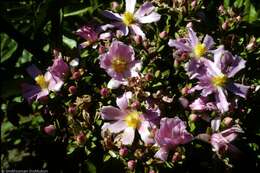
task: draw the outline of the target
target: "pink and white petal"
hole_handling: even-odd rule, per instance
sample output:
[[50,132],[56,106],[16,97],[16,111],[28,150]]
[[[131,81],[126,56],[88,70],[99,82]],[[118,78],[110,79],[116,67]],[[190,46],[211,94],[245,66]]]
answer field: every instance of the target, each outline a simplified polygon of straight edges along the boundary
[[140,23],[150,23],[159,21],[161,17],[161,15],[155,12],[150,13],[149,15],[141,17],[137,19]]
[[199,42],[197,37],[196,34],[191,27],[188,27],[188,31],[189,37],[191,44],[192,47],[195,47],[198,42]]
[[212,132],[217,132],[219,129],[221,121],[222,120],[218,117],[219,118],[216,118],[212,120],[211,121],[211,129],[214,131]]
[[206,58],[204,61],[206,66],[208,70],[207,71],[210,75],[211,76],[216,76],[223,75],[220,68],[218,68],[216,64],[210,60],[206,60]]
[[106,10],[102,12],[102,15],[108,18],[113,20],[122,21],[122,17],[117,13],[115,13],[111,11]]
[[172,39],[170,39],[168,43],[168,44],[170,47],[174,47],[179,50],[186,52],[191,52],[192,51],[191,48],[184,44],[183,42],[174,40]]
[[126,6],[125,11],[129,12],[134,13],[136,2],[136,0],[125,0],[125,4]]
[[107,86],[109,89],[116,89],[120,87],[120,84],[121,86],[124,82],[116,80],[112,78],[108,83]]
[[163,147],[162,146],[159,150],[159,151],[156,152],[154,156],[154,157],[159,159],[163,161],[166,161],[168,156],[168,152],[169,152],[167,148]]
[[42,75],[41,69],[40,71],[35,65],[30,65],[32,66],[29,66],[26,70],[29,75],[34,79],[39,75]]
[[44,76],[46,82],[47,80],[48,84],[48,89],[51,91],[59,91],[64,83],[61,79],[53,75],[48,71],[47,71]]
[[191,109],[192,110],[202,111],[206,109],[206,104],[203,99],[199,98],[197,99],[191,104],[189,106]]
[[127,127],[124,131],[122,135],[122,139],[121,140],[122,144],[127,145],[131,145],[133,143],[135,135],[135,129],[131,127]]
[[145,39],[145,34],[138,25],[132,24],[131,27],[132,31],[136,34],[134,35],[139,35],[143,38],[141,39]]
[[230,83],[227,87],[227,89],[234,93],[235,94],[241,97],[246,98],[248,91],[250,87],[251,86],[246,86],[241,84],[235,83]]
[[219,69],[221,69],[221,59],[223,55],[224,51],[224,46],[222,45],[220,46],[216,49],[211,51],[210,52],[214,54],[214,58],[213,56],[214,59],[214,62]]
[[138,129],[138,131],[142,140],[143,140],[145,144],[154,144],[155,142],[154,138],[153,138],[151,133],[149,129],[153,129],[152,128],[151,124],[147,121],[143,121]]
[[245,68],[246,61],[239,57],[240,56],[235,56],[234,58],[236,59],[234,60],[239,62],[236,62],[237,64],[236,63],[232,69],[231,67],[231,69],[228,73],[228,77],[231,78],[232,77],[238,72],[242,69]]
[[49,90],[47,89],[43,89],[45,90],[41,90],[37,95],[36,101],[37,101],[42,98],[49,95]]
[[229,109],[229,103],[227,101],[226,97],[222,88],[218,87],[217,88],[217,92],[215,93],[216,105],[221,112],[222,113],[227,112]]
[[115,122],[109,123],[107,123],[104,128],[103,126],[102,129],[107,129],[112,133],[118,133],[122,131],[126,128],[128,127],[126,126],[124,121],[120,120]]
[[115,23],[116,26],[119,30],[124,36],[128,35],[129,31],[129,30],[128,26],[127,26],[122,23]]
[[211,49],[215,43],[212,37],[208,35],[206,35],[203,41],[203,45],[204,43],[206,47],[208,51],[210,49]]
[[128,91],[130,92],[125,92],[122,96],[117,98],[116,101],[118,107],[122,110],[126,110],[128,107],[129,103],[129,99],[133,98],[132,97],[132,92]]
[[115,26],[112,22],[112,24],[108,24],[102,25],[98,28],[100,31],[100,32],[105,31],[109,29],[111,29],[115,28]]
[[110,54],[106,53],[101,55],[100,56],[100,67],[104,69],[110,68],[112,59],[113,58]]
[[221,132],[221,135],[229,142],[233,141],[238,135],[238,133],[244,133],[244,132],[240,127],[234,126],[230,128]]
[[117,108],[112,106],[103,106],[101,110],[101,115],[102,119],[107,120],[121,120],[123,119],[125,115],[124,112]]
[[155,8],[151,2],[145,2],[136,12],[135,14],[134,14],[136,18],[139,18],[151,13],[154,9]]

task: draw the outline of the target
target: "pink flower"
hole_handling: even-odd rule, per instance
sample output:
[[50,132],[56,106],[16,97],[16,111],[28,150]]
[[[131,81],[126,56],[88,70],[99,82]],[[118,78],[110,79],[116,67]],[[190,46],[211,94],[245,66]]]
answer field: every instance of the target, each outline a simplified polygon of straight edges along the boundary
[[116,100],[118,108],[113,106],[103,106],[101,110],[101,115],[104,120],[109,120],[110,122],[105,122],[102,128],[102,131],[108,130],[112,133],[118,133],[123,132],[121,137],[120,140],[124,145],[131,145],[133,142],[135,137],[135,133],[136,129],[140,134],[141,138],[146,144],[150,144],[154,143],[154,139],[151,132],[152,129],[156,128],[155,124],[148,120],[154,118],[151,116],[156,116],[158,119],[158,115],[159,116],[157,112],[153,112],[154,114],[150,113],[152,112],[144,113],[140,112],[134,109],[130,108],[129,104],[129,100],[133,97],[131,92],[126,92],[121,97]]
[[47,72],[44,75],[34,64],[27,68],[27,70],[28,74],[35,80],[36,84],[37,85],[26,84],[26,83],[22,85],[22,90],[24,98],[29,102],[30,102],[34,99],[38,100],[47,96],[48,96],[50,91],[52,91],[56,92],[60,90],[64,82],[64,79],[69,69],[68,65],[65,63],[61,57],[59,57],[54,60],[54,62],[52,66],[48,68]]
[[125,12],[122,14],[114,13],[110,11],[107,10],[103,12],[103,15],[115,21],[111,25],[118,29],[126,36],[129,32],[129,28],[134,34],[139,35],[144,39],[145,37],[145,33],[141,30],[140,25],[140,24],[156,22],[159,21],[161,16],[157,13],[153,11],[155,7],[149,2],[145,2],[136,12],[135,10],[136,0],[127,0],[125,1],[126,7]]
[[100,66],[101,68],[105,69],[108,74],[113,79],[108,83],[108,88],[116,88],[120,86],[122,84],[127,84],[127,78],[131,77],[135,77],[139,76],[138,72],[141,68],[141,64],[139,60],[135,60],[135,55],[134,51],[132,47],[124,44],[124,43],[117,41],[113,41],[108,53],[101,55]]
[[160,146],[160,150],[155,154],[155,157],[160,159],[164,161],[167,160],[168,154],[168,153],[170,150],[174,150],[178,145],[185,144],[191,141],[193,138],[191,134],[187,132],[185,123],[180,119],[177,117],[173,117],[175,118],[162,118],[160,124],[160,128],[156,133],[155,137],[156,143]]
[[224,152],[229,151],[234,152],[239,150],[233,145],[230,142],[234,140],[238,135],[238,133],[243,133],[243,130],[240,128],[236,126],[234,126],[230,128],[218,133],[213,133],[210,139],[210,142],[213,147],[213,151],[220,155]]

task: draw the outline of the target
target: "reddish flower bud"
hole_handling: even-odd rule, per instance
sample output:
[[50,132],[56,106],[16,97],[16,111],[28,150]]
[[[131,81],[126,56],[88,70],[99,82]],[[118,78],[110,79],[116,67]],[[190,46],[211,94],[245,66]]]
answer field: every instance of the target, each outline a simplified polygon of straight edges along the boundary
[[85,144],[86,140],[86,137],[84,133],[82,132],[81,132],[76,136],[76,140],[79,145],[81,145]]
[[111,8],[112,10],[116,10],[119,6],[118,2],[114,1],[112,2],[111,3]]
[[68,111],[69,113],[74,114],[76,113],[76,106],[75,105],[71,105],[70,107],[69,105]]
[[79,71],[75,71],[74,73],[73,71],[72,78],[72,79],[77,80],[81,77],[81,75]]
[[227,30],[229,26],[228,22],[226,20],[222,25],[222,29],[225,30]]
[[162,31],[159,35],[160,38],[162,39],[167,37],[168,33],[166,31]]
[[100,91],[100,95],[104,97],[108,96],[109,92],[109,89],[107,88],[102,88]]
[[145,75],[145,80],[150,81],[154,78],[153,77],[152,73],[148,73],[146,74]]
[[100,44],[98,50],[99,54],[104,54],[106,49],[105,46],[101,45]]
[[77,90],[76,86],[73,85],[69,87],[68,90],[70,94],[75,95],[77,91]]
[[128,153],[128,149],[126,147],[122,147],[121,149],[120,147],[119,154],[119,155],[123,157],[127,155]]
[[189,116],[189,120],[193,122],[197,121],[199,118],[200,117],[196,114],[190,114]]
[[224,122],[225,126],[230,127],[231,127],[231,126],[233,123],[233,119],[230,117],[225,117],[223,120],[223,124]]
[[130,170],[134,170],[136,165],[136,162],[133,160],[129,160],[127,164],[128,166],[129,171]]
[[133,38],[136,44],[138,45],[142,43],[142,37],[139,35],[135,35]]
[[173,155],[172,160],[173,163],[180,161],[182,158],[181,154],[179,152],[175,152]]
[[135,109],[139,109],[141,105],[139,101],[135,100],[137,101],[134,101],[131,105],[131,107]]
[[54,135],[56,130],[55,126],[53,125],[49,125],[44,127],[44,132],[49,135]]

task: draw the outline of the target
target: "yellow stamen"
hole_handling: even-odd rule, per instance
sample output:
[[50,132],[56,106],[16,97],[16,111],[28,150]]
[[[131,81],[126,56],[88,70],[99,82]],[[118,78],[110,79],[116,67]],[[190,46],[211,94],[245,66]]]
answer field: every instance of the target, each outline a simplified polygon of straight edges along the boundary
[[38,85],[43,89],[49,88],[48,87],[48,82],[46,82],[44,76],[43,75],[39,75],[35,77],[35,80]]
[[220,76],[216,76],[212,78],[212,81],[213,85],[217,87],[217,86],[222,87],[224,87],[227,83],[228,79],[227,76],[223,75],[218,75]]
[[140,126],[141,120],[141,119],[138,112],[136,111],[132,112],[131,112],[126,116],[125,121],[126,125],[133,128],[138,128]]
[[113,68],[115,72],[120,73],[124,72],[127,68],[128,64],[127,64],[126,60],[122,59],[124,58],[117,57],[115,58],[113,58],[112,63],[112,68]]
[[202,43],[200,43],[196,44],[196,46],[194,48],[194,52],[195,56],[199,58],[200,57],[201,57],[205,54],[207,50],[206,45]]
[[134,23],[135,19],[133,14],[130,12],[126,11],[123,15],[123,19],[122,17],[123,23],[127,26],[128,26]]

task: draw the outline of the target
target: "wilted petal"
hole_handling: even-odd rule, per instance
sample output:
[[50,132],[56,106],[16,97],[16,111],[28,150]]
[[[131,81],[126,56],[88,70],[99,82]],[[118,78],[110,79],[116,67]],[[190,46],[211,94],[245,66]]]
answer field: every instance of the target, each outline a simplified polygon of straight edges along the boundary
[[122,96],[117,98],[116,101],[118,107],[122,110],[126,110],[128,108],[129,104],[129,99],[133,98],[132,97],[132,92],[125,92]]
[[166,161],[168,156],[168,152],[169,152],[167,148],[163,147],[162,147],[158,150],[160,151],[157,151],[155,155],[154,156],[154,157],[159,159],[163,161]]
[[121,140],[124,145],[131,145],[133,143],[135,135],[135,129],[130,127],[127,127],[124,131],[122,135],[122,139]]
[[133,25],[132,23],[131,28],[136,35],[140,35],[144,40],[145,38],[145,34],[144,33],[138,25],[134,24]]
[[102,119],[107,120],[119,120],[123,119],[125,115],[124,112],[123,112],[119,109],[115,107],[111,106],[103,106],[101,110],[101,113]]
[[241,97],[246,98],[248,90],[250,87],[251,86],[246,86],[241,84],[235,83],[230,83],[227,87],[227,89],[234,93],[235,94]]
[[112,13],[114,12],[106,10],[102,12],[102,15],[108,18],[113,20],[122,21],[122,17],[117,13]]
[[125,3],[126,7],[125,11],[129,12],[134,13],[135,6],[136,4],[136,0],[125,0]]
[[155,8],[152,3],[148,2],[146,2],[136,11],[135,16],[137,18],[139,18],[143,16],[151,13],[154,9]]
[[203,42],[206,46],[207,50],[211,49],[215,43],[214,42],[213,38],[211,36],[207,35],[206,35]]
[[217,88],[217,92],[215,94],[216,104],[219,110],[223,113],[228,111],[229,109],[229,103],[227,101],[226,97],[222,88],[218,87]]
[[138,18],[138,21],[141,23],[150,23],[159,21],[161,17],[161,15],[155,12],[150,13],[149,15],[141,17],[142,18]]
[[112,123],[106,123],[104,127],[101,128],[103,129],[107,129],[112,133],[118,133],[124,130],[127,126],[126,126],[124,121],[120,120]]

